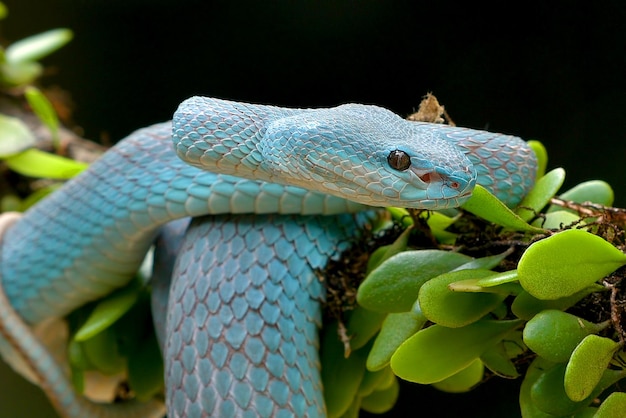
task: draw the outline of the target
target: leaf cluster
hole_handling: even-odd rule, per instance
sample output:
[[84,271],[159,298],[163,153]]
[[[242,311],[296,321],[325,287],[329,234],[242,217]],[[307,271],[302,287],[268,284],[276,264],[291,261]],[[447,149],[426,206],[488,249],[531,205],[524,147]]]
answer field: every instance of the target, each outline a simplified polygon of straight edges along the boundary
[[[623,269],[626,259],[623,249],[624,232],[623,211],[611,207],[614,192],[606,182],[589,180],[555,197],[565,178],[564,170],[556,169],[544,174],[547,156],[541,144],[533,141],[532,145],[540,159],[539,178],[534,188],[517,208],[510,209],[480,186],[460,212],[448,213],[413,214],[397,207],[389,210],[397,222],[409,226],[395,243],[381,247],[372,254],[367,275],[357,291],[358,308],[347,314],[345,333],[349,342],[358,341],[356,352],[361,370],[351,358],[324,358],[325,366],[337,367],[346,381],[348,371],[354,381],[362,381],[368,373],[392,374],[401,379],[456,393],[469,391],[488,378],[523,378],[519,407],[524,417],[619,417],[626,406],[626,395],[614,385],[626,375],[623,350],[625,335],[622,326]],[[356,416],[359,401],[367,411],[369,405],[355,383],[333,388],[326,399],[337,417]],[[412,248],[408,235],[425,233],[436,239],[433,248]],[[381,405],[391,408],[397,394],[380,391]],[[425,232],[418,227],[423,219],[430,228]],[[354,362],[350,369],[342,369],[347,362]]]
[[[145,285],[146,265],[142,273],[126,287],[116,291],[101,300],[82,307],[69,315],[71,337],[68,343],[68,359],[74,385],[80,394],[84,391],[87,372],[96,371],[106,376],[118,375],[127,380],[134,397],[141,400],[149,399],[163,390],[163,364],[150,316],[149,287]],[[35,148],[36,144],[35,134],[22,119],[0,113],[0,158],[8,169],[25,177],[47,179],[45,186],[34,191],[23,199],[14,194],[5,195],[0,202],[0,211],[23,211],[56,189],[62,182],[75,176],[87,168],[87,164]],[[43,67],[39,60],[52,53],[70,41],[73,35],[69,29],[55,29],[17,41],[4,48],[0,47],[0,83],[3,93],[23,99],[50,134],[56,152],[60,152],[59,133],[60,122],[52,103],[35,84],[43,72]],[[8,12],[5,6],[0,2],[0,19],[6,18]]]
[[[63,46],[72,39],[72,32],[67,29],[55,29],[16,41],[5,47],[0,47],[0,86],[4,94],[22,99],[42,123],[49,130],[55,150],[59,152],[59,119],[51,102],[36,85],[37,80],[43,73],[43,66],[39,61]],[[86,164],[40,150],[35,147],[36,143],[35,134],[22,119],[6,114],[0,113],[0,158],[9,169],[26,177],[65,180],[74,176],[86,168]],[[11,210],[23,211],[40,199],[56,189],[57,183],[50,183],[24,200],[14,194],[2,196],[0,208],[3,212]],[[0,19],[4,19],[8,14],[6,7],[0,2]]]

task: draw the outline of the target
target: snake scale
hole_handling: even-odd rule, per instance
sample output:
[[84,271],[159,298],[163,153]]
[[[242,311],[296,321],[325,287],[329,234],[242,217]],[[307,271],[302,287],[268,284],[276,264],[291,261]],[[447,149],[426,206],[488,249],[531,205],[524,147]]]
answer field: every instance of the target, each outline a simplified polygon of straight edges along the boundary
[[165,408],[156,400],[147,404],[132,402],[106,406],[92,403],[75,394],[62,374],[24,325],[65,314],[128,283],[158,236],[154,277],[154,314],[165,360],[166,404],[168,417],[249,417],[325,416],[325,410],[317,349],[324,290],[315,273],[345,248],[378,207],[393,206],[432,209],[456,207],[468,199],[477,181],[511,206],[517,204],[535,182],[536,158],[526,143],[517,137],[435,124],[410,122],[378,106],[351,104],[325,109],[291,109],[197,97],[182,102],[171,121],[139,130],[118,143],[86,171],[8,225],[2,239],[0,268],[4,295],[0,295],[0,332],[34,368],[52,402],[64,417],[162,416]]

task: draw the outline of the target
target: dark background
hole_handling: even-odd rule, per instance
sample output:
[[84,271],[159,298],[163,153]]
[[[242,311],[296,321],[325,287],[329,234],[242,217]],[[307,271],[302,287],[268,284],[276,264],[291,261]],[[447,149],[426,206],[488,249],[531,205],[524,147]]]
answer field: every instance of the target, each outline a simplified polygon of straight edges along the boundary
[[[404,115],[415,109],[425,93],[433,91],[459,125],[505,132],[542,141],[548,149],[551,167],[564,167],[567,173],[566,188],[588,179],[606,179],[615,189],[617,206],[626,206],[626,182],[624,178],[626,83],[626,4],[621,0],[590,2],[502,2],[498,4],[409,1],[310,1],[90,0],[6,0],[11,16],[0,24],[0,33],[8,42],[55,27],[71,27],[76,39],[44,62],[55,71],[43,80],[44,85],[58,85],[71,93],[75,104],[74,118],[89,138],[117,140],[137,128],[170,118],[178,103],[192,94],[297,107],[330,106],[347,102],[376,103]],[[401,408],[389,416],[414,416],[445,417],[516,417],[517,413],[516,383],[497,379],[468,395],[444,395],[429,388],[403,386]],[[22,397],[0,389],[2,416],[19,416],[6,411],[10,400],[15,403]],[[45,416],[23,412],[36,401],[20,401],[22,416]],[[19,383],[9,383],[21,394]],[[0,377],[0,387],[8,386]]]

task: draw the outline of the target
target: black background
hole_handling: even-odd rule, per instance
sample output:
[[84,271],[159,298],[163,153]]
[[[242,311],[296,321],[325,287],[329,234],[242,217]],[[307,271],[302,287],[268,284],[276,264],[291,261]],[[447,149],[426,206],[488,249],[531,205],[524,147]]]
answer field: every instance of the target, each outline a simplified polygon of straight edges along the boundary
[[[589,2],[502,2],[498,4],[409,1],[212,1],[189,0],[9,0],[10,18],[1,24],[1,33],[7,42],[59,26],[73,29],[76,38],[67,46],[44,61],[53,71],[42,83],[60,86],[71,93],[76,106],[74,117],[90,139],[119,139],[137,128],[169,118],[179,102],[193,94],[297,107],[331,106],[349,101],[382,105],[404,115],[415,109],[425,93],[433,91],[459,125],[504,132],[544,142],[550,157],[549,168],[564,167],[567,173],[565,189],[587,179],[605,179],[615,188],[617,205],[626,206],[626,182],[624,178],[625,133],[626,3],[620,0]],[[389,416],[470,417],[517,416],[516,382],[494,380],[470,395],[445,395],[428,388],[407,385],[402,388],[402,407]],[[3,410],[8,401],[0,400]]]

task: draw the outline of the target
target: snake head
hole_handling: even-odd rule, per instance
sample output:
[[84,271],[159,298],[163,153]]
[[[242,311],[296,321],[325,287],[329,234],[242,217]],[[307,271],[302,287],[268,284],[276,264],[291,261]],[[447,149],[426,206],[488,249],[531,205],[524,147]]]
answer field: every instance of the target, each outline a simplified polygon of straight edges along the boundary
[[466,149],[458,146],[459,131],[443,125],[418,123],[405,120],[388,110],[375,106],[351,104],[325,109],[287,109],[270,106],[246,104],[209,98],[193,97],[182,103],[174,116],[173,131],[174,146],[178,155],[189,164],[210,171],[249,179],[300,187],[312,191],[336,196],[370,206],[396,206],[429,209],[439,209],[459,206],[470,196],[477,179],[476,168],[468,158]]
[[456,150],[452,150],[463,163],[458,165],[448,160],[441,160],[441,155],[434,155],[433,149],[427,152],[419,151],[407,144],[390,152],[387,158],[388,165],[391,169],[401,172],[395,175],[407,183],[399,195],[402,207],[409,207],[425,209],[440,209],[460,206],[469,198],[476,183],[476,172],[465,156]]
[[462,150],[446,139],[445,126],[410,122],[381,107],[350,104],[328,109],[306,110],[299,113],[273,121],[268,126],[260,146],[264,168],[277,183],[289,178],[289,184],[341,197],[371,206],[394,206],[430,209],[439,209],[458,206],[468,199],[476,182],[476,171]]

